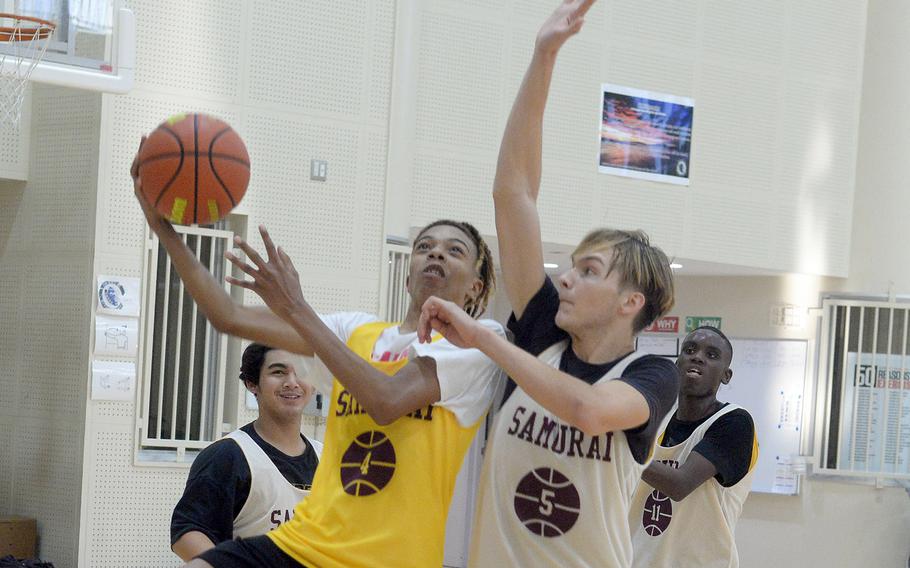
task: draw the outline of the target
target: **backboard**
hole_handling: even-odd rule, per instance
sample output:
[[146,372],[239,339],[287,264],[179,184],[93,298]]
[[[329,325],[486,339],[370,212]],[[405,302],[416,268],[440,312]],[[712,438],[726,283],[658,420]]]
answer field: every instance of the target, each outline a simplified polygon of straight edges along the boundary
[[[88,90],[113,93],[127,93],[133,88],[135,52],[135,20],[132,12],[120,6],[120,0],[0,0],[2,11],[46,19],[58,24],[42,60],[31,73],[30,81],[40,82]],[[0,42],[0,52],[23,54],[22,47]],[[8,60],[3,65],[11,65]]]

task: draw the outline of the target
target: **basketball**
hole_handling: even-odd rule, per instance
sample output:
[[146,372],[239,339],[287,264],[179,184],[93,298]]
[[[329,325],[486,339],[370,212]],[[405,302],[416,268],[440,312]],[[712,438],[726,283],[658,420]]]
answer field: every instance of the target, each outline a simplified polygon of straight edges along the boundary
[[528,530],[540,536],[553,537],[565,534],[574,526],[580,513],[580,496],[574,484],[561,472],[548,468],[539,468],[530,472],[522,478],[517,487],[514,500],[514,510],[519,519]]
[[240,201],[245,193],[250,177],[250,162],[246,147],[239,135],[224,121],[202,114],[178,114],[167,119],[150,134],[140,150],[138,171],[143,195],[159,212],[173,223],[210,225],[227,215]]
[[672,519],[672,502],[667,495],[655,489],[648,497],[645,504],[642,519],[642,525],[646,532],[651,536],[658,536],[667,530]]
[[359,497],[371,495],[380,491],[390,482],[395,471],[396,461],[396,455],[393,445],[386,435],[378,431],[367,431],[359,435],[350,445],[343,455],[340,470],[340,474],[342,485],[346,493]]

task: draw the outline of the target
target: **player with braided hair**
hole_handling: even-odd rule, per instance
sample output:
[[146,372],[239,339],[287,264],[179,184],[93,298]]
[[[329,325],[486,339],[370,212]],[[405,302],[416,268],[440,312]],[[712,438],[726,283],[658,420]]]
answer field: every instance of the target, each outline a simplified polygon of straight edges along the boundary
[[[210,322],[220,331],[307,356],[317,355],[310,378],[324,394],[331,393],[323,452],[310,495],[296,507],[293,518],[265,536],[222,543],[194,560],[191,566],[280,566],[360,567],[391,566],[420,568],[442,565],[445,526],[456,477],[467,450],[503,379],[500,369],[478,349],[462,349],[440,337],[428,344],[419,344],[416,331],[422,304],[431,296],[442,297],[461,307],[471,318],[482,314],[495,285],[493,260],[478,231],[465,222],[437,221],[423,228],[414,239],[407,282],[411,303],[402,322],[383,322],[373,315],[360,313],[316,314],[303,297],[298,274],[286,253],[274,245],[264,227],[259,227],[267,254],[264,259],[245,241],[234,239],[253,265],[228,252],[227,258],[254,280],[227,279],[234,285],[256,292],[268,307],[237,305],[188,248],[170,224],[142,198],[140,182],[133,166],[136,194],[151,229],[158,235],[186,287]],[[492,320],[478,320],[496,335],[504,338],[504,329]]]

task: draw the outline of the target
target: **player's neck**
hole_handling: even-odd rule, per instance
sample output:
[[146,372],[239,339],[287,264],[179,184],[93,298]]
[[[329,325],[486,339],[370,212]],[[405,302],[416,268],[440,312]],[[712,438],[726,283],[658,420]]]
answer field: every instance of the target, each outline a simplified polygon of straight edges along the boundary
[[290,456],[297,456],[302,454],[306,447],[300,435],[301,420],[281,420],[263,413],[253,423],[254,429],[265,441],[283,453]]
[[635,342],[630,330],[615,327],[611,329],[583,330],[574,333],[570,331],[570,336],[572,340],[572,348],[576,356],[583,361],[590,364],[602,364],[614,361],[634,351]]
[[676,414],[677,420],[688,422],[694,422],[702,419],[716,412],[720,404],[715,395],[705,397],[696,397],[680,396],[678,408]]
[[416,302],[411,302],[405,317],[402,321],[399,327],[400,333],[410,333],[416,331],[419,319],[420,313],[419,307],[415,307]]
[[402,321],[399,328],[400,333],[409,333],[417,331],[418,324],[422,306],[426,298],[412,298],[409,304],[405,317]]

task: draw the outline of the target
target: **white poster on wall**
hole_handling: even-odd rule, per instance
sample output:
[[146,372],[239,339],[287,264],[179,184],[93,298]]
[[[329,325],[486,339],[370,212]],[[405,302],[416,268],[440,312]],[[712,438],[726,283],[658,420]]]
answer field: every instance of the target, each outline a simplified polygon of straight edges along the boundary
[[906,359],[899,355],[873,354],[863,353],[858,366],[856,352],[849,352],[847,356],[840,413],[838,467],[845,470],[862,471],[880,471],[888,473],[910,474],[910,355]]
[[133,401],[135,389],[135,365],[131,362],[114,362],[93,360],[92,365],[92,381],[91,400],[126,401]]
[[95,355],[101,355],[128,358],[136,357],[138,350],[138,318],[97,315],[95,319]]
[[102,314],[139,317],[140,308],[140,278],[99,275],[96,288],[97,308],[98,313]]

